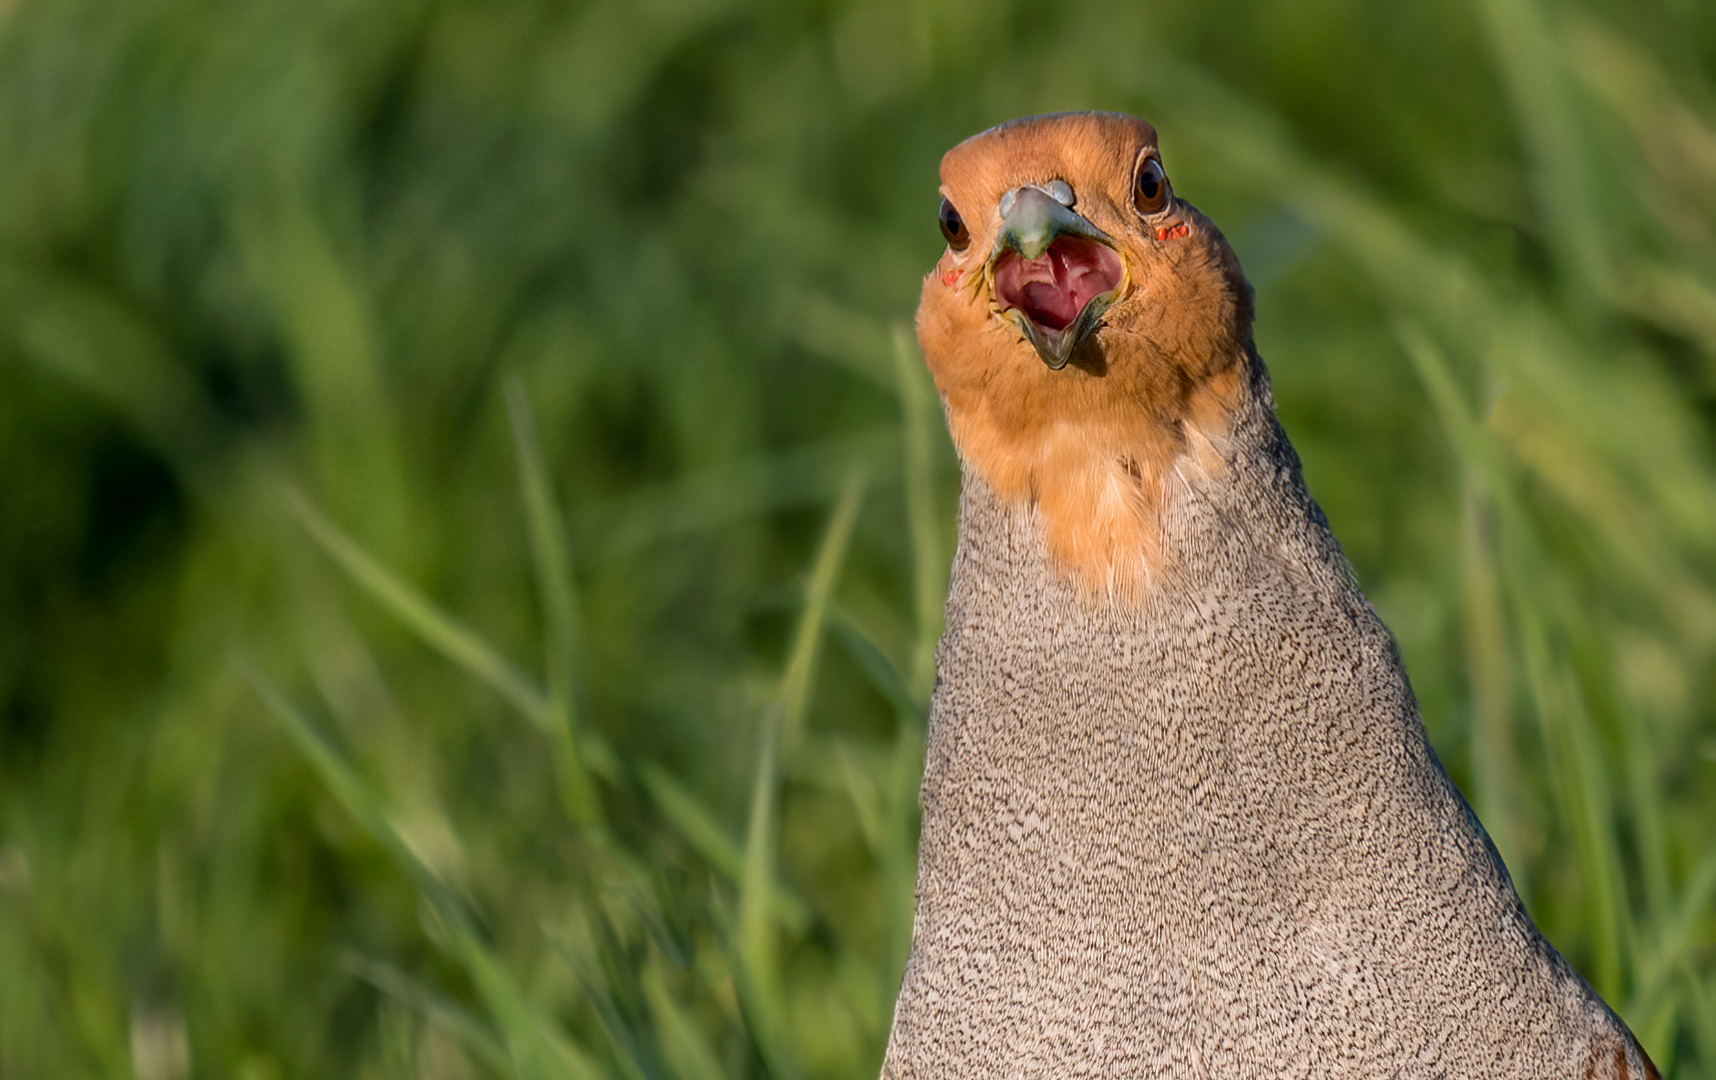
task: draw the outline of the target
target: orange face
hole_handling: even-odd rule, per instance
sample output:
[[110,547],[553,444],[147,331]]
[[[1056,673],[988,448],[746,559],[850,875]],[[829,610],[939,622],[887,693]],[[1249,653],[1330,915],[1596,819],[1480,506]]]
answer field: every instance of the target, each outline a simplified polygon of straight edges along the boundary
[[1210,221],[1171,192],[1150,124],[1118,113],[1080,113],[1028,118],[994,128],[957,145],[943,158],[941,225],[949,246],[923,285],[917,332],[963,458],[1005,500],[1037,506],[1044,516],[1050,554],[1075,577],[1099,592],[1136,593],[1164,564],[1154,536],[1162,478],[1195,433],[1219,442],[1250,341],[1251,298],[1232,253]]

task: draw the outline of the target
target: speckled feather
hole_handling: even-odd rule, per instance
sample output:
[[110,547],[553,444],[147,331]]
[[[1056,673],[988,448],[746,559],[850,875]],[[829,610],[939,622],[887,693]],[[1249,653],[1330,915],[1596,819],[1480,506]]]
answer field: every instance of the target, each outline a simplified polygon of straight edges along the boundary
[[921,793],[923,814],[914,938],[882,1073],[885,1080],[1070,1077],[1283,1078],[1654,1078],[1628,1030],[1530,922],[1488,837],[1434,756],[1392,639],[1363,596],[1303,481],[1246,327],[1231,356],[1228,424],[1202,456],[1190,444],[1163,469],[1151,513],[1166,571],[1128,603],[1095,594],[1048,552],[1042,508],[1028,499],[1002,498],[969,459]]

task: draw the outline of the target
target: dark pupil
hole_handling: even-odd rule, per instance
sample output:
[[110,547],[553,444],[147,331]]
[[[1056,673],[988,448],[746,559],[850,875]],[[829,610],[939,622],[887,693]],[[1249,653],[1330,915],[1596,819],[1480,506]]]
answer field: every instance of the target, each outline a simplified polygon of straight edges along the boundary
[[1160,183],[1153,169],[1148,168],[1140,175],[1139,184],[1140,191],[1146,199],[1155,199],[1159,191]]
[[941,230],[948,241],[957,244],[964,235],[965,229],[962,220],[956,211],[948,201],[944,199],[940,207],[939,222]]

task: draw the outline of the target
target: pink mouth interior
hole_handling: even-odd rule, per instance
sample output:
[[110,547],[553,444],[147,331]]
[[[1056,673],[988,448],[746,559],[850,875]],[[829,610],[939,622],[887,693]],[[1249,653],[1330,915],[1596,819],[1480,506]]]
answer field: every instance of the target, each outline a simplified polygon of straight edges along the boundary
[[1040,326],[1057,331],[1067,328],[1078,316],[1091,298],[1119,287],[1124,272],[1117,254],[1108,246],[1085,237],[1068,235],[1057,238],[1039,258],[1027,259],[1012,250],[1004,253],[994,273],[996,295],[1003,309],[1019,309]]

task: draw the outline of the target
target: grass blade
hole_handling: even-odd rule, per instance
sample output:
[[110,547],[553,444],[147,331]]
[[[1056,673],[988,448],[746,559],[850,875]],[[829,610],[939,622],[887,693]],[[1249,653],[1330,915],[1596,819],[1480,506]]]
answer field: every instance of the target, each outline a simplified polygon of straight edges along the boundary
[[[1589,186],[1590,174],[1581,149],[1590,142],[1591,128],[1578,117],[1579,107],[1571,98],[1571,80],[1535,0],[1482,0],[1479,5],[1495,61],[1510,97],[1519,137],[1531,158],[1531,176],[1542,211],[1541,233],[1560,265],[1561,279],[1577,300],[1607,292],[1606,218],[1597,211]],[[1590,304],[1569,303],[1570,312],[1591,312]]]
[[782,750],[790,762],[802,738],[802,730],[822,638],[822,630],[830,608],[834,586],[844,562],[863,493],[864,479],[862,473],[854,472],[848,476],[827,527],[812,569],[803,612],[799,621],[778,695]]
[[507,699],[525,718],[540,728],[550,730],[548,700],[534,682],[466,627],[447,614],[368,553],[317,510],[295,490],[287,496],[291,508],[312,539],[347,574],[349,578],[435,650]]
[[505,1069],[509,1063],[507,1051],[484,1024],[453,1001],[418,982],[392,965],[354,953],[342,955],[342,967],[397,1001],[451,1032],[488,1067],[497,1071]]
[[382,804],[355,771],[275,685],[250,664],[241,660],[239,668],[338,802],[414,881],[447,931],[456,959],[462,964],[502,1032],[516,1073],[530,1079],[572,1076],[580,1080],[595,1080],[599,1074],[590,1060],[530,1004],[524,991],[479,935],[458,899],[414,852],[393,825]]
[[[658,809],[682,839],[720,874],[735,884],[741,882],[745,872],[746,859],[742,848],[717,824],[715,815],[668,771],[646,761],[637,767],[637,778]],[[811,918],[808,909],[784,883],[776,881],[771,902],[775,914],[790,933],[800,933],[808,926]]]
[[790,1078],[799,1074],[789,1042],[777,950],[778,915],[773,911],[775,849],[777,844],[780,759],[798,739],[814,675],[822,632],[864,491],[861,474],[850,474],[826,528],[812,570],[805,603],[775,701],[765,714],[746,839],[745,858],[739,893],[735,948],[740,989],[759,1045],[776,1075]]
[[941,540],[942,525],[936,515],[931,448],[939,413],[932,406],[935,396],[920,357],[905,327],[896,325],[892,335],[902,419],[902,457],[908,529],[911,544],[913,595],[916,632],[909,674],[909,687],[918,702],[927,701],[934,678],[934,653],[940,634],[949,568]]
[[546,650],[548,731],[554,747],[561,799],[571,820],[585,825],[601,818],[600,802],[589,773],[580,757],[578,729],[581,722],[580,633],[576,595],[568,545],[554,497],[536,427],[522,383],[515,377],[507,378],[504,391],[515,444],[537,586],[546,621]]
[[667,988],[659,961],[652,961],[644,966],[640,979],[645,1000],[648,1005],[664,1057],[677,1076],[684,1080],[723,1080],[726,1074],[695,1021]]

